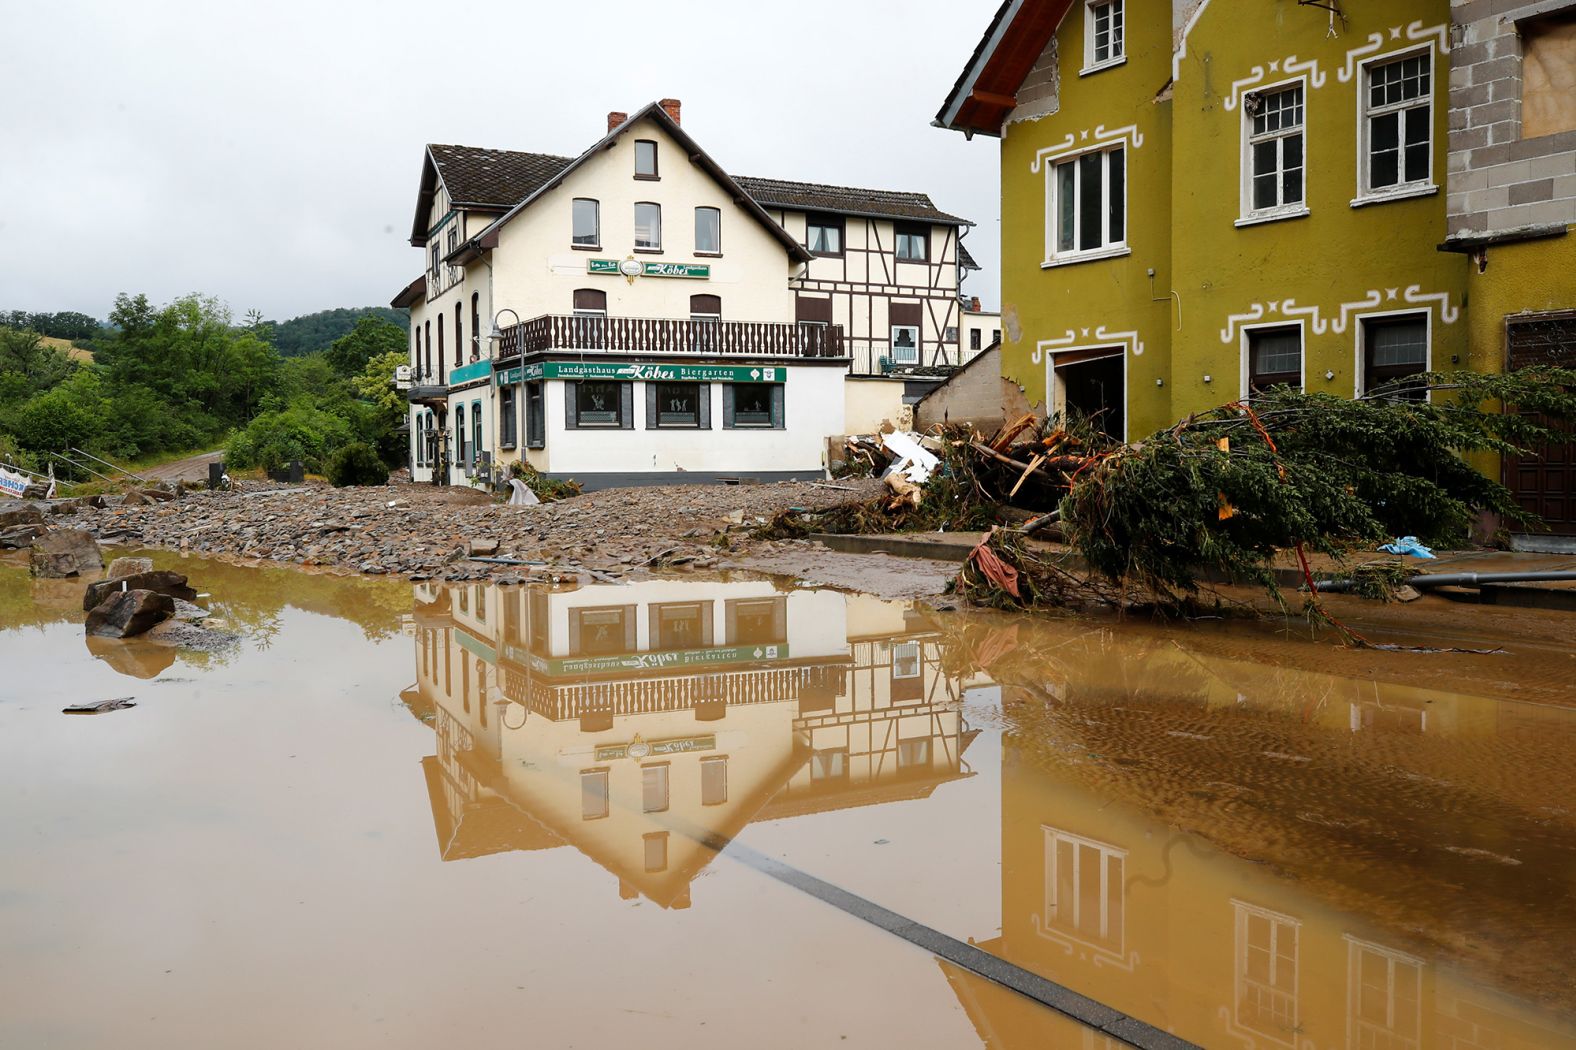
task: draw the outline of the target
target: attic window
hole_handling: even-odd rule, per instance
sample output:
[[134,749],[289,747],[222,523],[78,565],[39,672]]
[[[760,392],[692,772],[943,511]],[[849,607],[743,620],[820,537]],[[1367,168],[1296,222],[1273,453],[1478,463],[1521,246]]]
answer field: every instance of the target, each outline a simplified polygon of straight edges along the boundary
[[1124,0],[1088,0],[1085,22],[1085,63],[1082,71],[1086,73],[1125,61],[1125,23]]
[[649,140],[636,140],[635,145],[635,178],[656,179],[658,175],[657,142]]

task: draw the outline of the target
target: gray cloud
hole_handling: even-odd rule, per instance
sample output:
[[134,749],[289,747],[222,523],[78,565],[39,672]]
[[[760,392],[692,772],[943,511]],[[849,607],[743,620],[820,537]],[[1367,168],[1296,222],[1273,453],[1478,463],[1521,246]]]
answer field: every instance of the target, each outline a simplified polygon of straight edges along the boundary
[[196,290],[278,319],[326,307],[383,303],[422,269],[420,253],[407,244],[423,144],[431,140],[575,155],[601,135],[607,110],[630,110],[664,95],[683,99],[685,127],[732,173],[927,191],[942,208],[978,222],[967,243],[987,269],[965,287],[995,305],[999,288],[998,155],[995,140],[968,141],[928,125],[996,6],[995,0],[876,2],[802,0],[789,6],[713,1],[476,4],[289,2],[241,5],[180,0],[128,4],[53,1],[6,5],[7,53],[0,81],[0,307],[106,314],[116,291],[143,291],[159,302]]

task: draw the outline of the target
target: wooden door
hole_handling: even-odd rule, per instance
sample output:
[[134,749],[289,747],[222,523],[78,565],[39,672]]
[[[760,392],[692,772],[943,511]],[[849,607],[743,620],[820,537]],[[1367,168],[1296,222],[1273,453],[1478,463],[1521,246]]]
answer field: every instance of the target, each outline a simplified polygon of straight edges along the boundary
[[[1548,444],[1523,457],[1507,457],[1504,462],[1502,479],[1522,507],[1542,519],[1549,534],[1576,537],[1576,433],[1570,441]],[[1507,365],[1512,370],[1539,364],[1576,369],[1576,311],[1507,318]]]

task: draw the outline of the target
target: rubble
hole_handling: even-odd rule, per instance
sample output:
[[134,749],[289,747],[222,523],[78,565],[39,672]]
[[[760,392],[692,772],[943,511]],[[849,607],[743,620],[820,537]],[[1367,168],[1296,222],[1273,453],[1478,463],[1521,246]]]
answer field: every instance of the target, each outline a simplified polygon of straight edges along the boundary
[[742,536],[791,506],[812,509],[881,491],[878,481],[859,478],[826,490],[813,482],[649,487],[604,490],[536,505],[508,505],[474,490],[409,484],[367,489],[315,486],[280,487],[245,481],[229,492],[193,491],[159,504],[77,505],[70,522],[107,542],[243,559],[258,559],[320,569],[457,581],[511,574],[529,578],[597,571],[616,579],[643,572],[656,555],[666,551],[682,565],[703,568],[719,565],[717,536]]

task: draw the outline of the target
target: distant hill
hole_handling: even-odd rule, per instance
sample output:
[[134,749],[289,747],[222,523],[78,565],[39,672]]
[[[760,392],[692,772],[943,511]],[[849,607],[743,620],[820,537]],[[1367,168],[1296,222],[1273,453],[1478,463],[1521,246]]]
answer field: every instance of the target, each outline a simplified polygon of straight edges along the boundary
[[409,323],[408,312],[386,307],[366,307],[362,308],[338,308],[316,312],[281,322],[270,322],[273,326],[273,343],[283,357],[301,356],[325,349],[337,339],[350,332],[361,317],[371,315],[406,329]]

